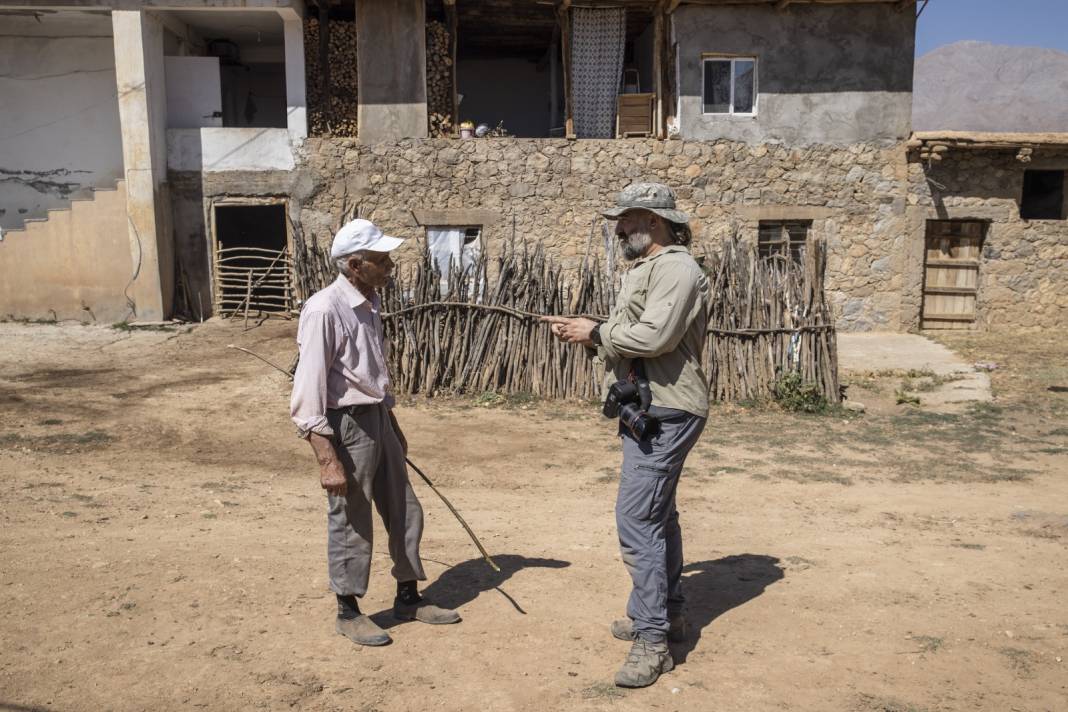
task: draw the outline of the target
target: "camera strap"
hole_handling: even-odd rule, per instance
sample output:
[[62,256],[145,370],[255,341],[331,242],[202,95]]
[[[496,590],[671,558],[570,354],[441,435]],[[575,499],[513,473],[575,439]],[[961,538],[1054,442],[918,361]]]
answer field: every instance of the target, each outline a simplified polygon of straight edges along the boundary
[[652,400],[651,389],[646,374],[643,360],[640,358],[632,359],[630,372],[628,376],[629,380],[637,386],[639,398],[640,407],[643,412],[647,412],[652,404]]

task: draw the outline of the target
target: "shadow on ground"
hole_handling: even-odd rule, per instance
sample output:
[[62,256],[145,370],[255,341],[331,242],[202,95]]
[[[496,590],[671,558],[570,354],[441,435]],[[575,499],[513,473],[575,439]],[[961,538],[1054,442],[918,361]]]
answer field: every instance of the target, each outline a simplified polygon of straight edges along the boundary
[[[471,559],[447,568],[438,578],[422,590],[422,595],[437,605],[460,610],[483,592],[497,589],[521,615],[527,613],[518,602],[500,586],[518,572],[528,568],[547,568],[558,569],[570,566],[572,562],[554,559],[530,558],[513,554],[493,555],[493,560],[502,571],[495,573],[482,558]],[[392,617],[390,609],[373,614],[371,618],[384,630],[402,623]]]
[[672,645],[672,655],[677,664],[685,662],[688,654],[696,648],[706,627],[724,613],[761,595],[767,587],[784,577],[784,571],[779,565],[779,559],[769,555],[742,554],[729,556],[714,560],[690,563],[683,567],[684,592],[686,597],[686,614],[689,632],[686,642]]

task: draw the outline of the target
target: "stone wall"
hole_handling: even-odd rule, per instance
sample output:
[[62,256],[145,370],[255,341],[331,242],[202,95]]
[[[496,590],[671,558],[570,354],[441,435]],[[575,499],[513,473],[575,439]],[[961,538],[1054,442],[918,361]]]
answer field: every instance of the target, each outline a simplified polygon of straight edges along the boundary
[[979,285],[976,310],[978,329],[1045,328],[1063,327],[1068,321],[1068,220],[1021,220],[1019,209],[1025,169],[1068,169],[1068,150],[1037,148],[1029,164],[1017,160],[1015,150],[949,150],[944,159],[929,166],[915,158],[909,165],[908,220],[911,237],[905,262],[903,303],[908,319],[903,320],[903,328],[917,328],[922,296],[923,256],[927,219],[974,219],[988,222],[979,269]]
[[[787,147],[726,142],[531,139],[413,140],[365,145],[346,139],[309,139],[300,150],[297,163],[305,196],[295,212],[304,234],[327,244],[340,216],[353,207],[392,234],[413,239],[400,254],[402,259],[418,254],[425,238],[425,225],[479,224],[491,254],[515,231],[518,240],[542,241],[558,259],[574,264],[580,261],[599,209],[611,204],[617,191],[633,180],[658,180],[673,186],[679,195],[680,207],[693,215],[698,251],[737,229],[744,238],[756,242],[759,219],[809,219],[815,236],[825,238],[830,248],[828,286],[843,330],[898,329],[902,327],[901,300],[907,223],[905,218],[907,167],[904,146],[878,147],[870,145]],[[205,196],[212,194],[205,180]]]
[[342,216],[355,210],[393,234],[412,239],[398,254],[402,260],[413,259],[424,247],[427,225],[481,225],[487,249],[493,255],[514,232],[518,240],[541,241],[558,260],[574,265],[581,260],[592,229],[599,235],[598,209],[611,204],[617,191],[632,180],[664,181],[677,190],[681,207],[694,215],[695,251],[712,247],[736,229],[745,240],[756,242],[759,220],[811,219],[813,235],[828,241],[828,292],[842,330],[907,330],[919,327],[926,220],[979,218],[990,223],[981,265],[977,328],[1053,327],[1068,320],[1068,224],[1064,221],[1021,221],[1018,206],[1024,168],[1068,167],[1068,154],[1038,154],[1030,165],[1016,161],[1013,152],[953,152],[930,168],[910,159],[903,145],[880,147],[865,144],[795,148],[727,142],[523,139],[413,140],[362,146],[355,139],[308,139],[298,151],[294,171],[171,172],[180,260],[205,303],[210,303],[208,227],[212,200],[244,196],[286,198],[292,225],[307,237],[327,246]]

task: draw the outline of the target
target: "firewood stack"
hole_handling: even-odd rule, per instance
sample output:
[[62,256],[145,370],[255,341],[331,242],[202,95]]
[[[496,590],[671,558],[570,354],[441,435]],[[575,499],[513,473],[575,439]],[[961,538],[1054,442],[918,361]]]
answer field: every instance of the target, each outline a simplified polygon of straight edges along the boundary
[[429,126],[429,136],[434,137],[446,137],[452,135],[454,124],[452,113],[452,95],[453,91],[452,74],[452,63],[449,32],[445,23],[430,20],[427,24],[426,35],[426,57],[427,103]]
[[319,50],[319,20],[313,17],[305,21],[305,54],[309,131],[312,136],[338,136],[355,137],[357,133],[357,107],[358,75],[356,45],[357,38],[355,22],[331,19],[329,25],[329,56],[331,107],[327,113],[322,90]]

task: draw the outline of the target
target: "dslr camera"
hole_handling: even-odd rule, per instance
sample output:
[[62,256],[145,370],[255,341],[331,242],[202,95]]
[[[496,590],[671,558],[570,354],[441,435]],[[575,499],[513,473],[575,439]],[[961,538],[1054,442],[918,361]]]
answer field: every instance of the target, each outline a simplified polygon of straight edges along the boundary
[[627,378],[618,381],[610,386],[603,407],[603,415],[608,418],[619,418],[622,426],[626,427],[637,440],[642,441],[657,434],[660,428],[659,420],[647,413],[652,401],[651,391],[641,360],[637,359],[633,363],[631,372]]

